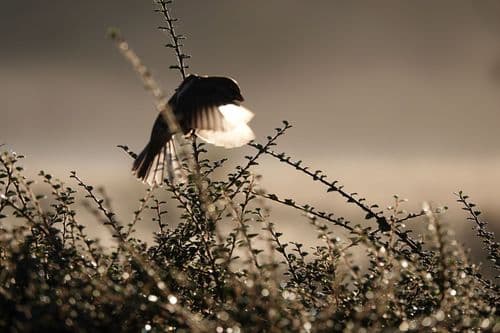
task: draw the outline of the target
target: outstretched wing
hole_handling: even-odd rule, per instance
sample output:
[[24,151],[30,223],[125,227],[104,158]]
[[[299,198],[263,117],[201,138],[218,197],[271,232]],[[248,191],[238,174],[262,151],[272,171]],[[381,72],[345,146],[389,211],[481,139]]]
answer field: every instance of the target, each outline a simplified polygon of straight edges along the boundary
[[239,105],[243,100],[238,84],[232,79],[225,77],[203,77],[190,75],[180,86],[170,101],[184,131],[187,132],[192,129],[199,129],[220,131],[224,131],[224,117],[218,107],[224,105],[232,104]]
[[214,145],[229,148],[239,147],[247,143],[255,138],[254,133],[248,125],[248,123],[253,117],[253,113],[242,106],[231,104],[223,105],[218,108],[224,117],[223,122],[222,130],[198,129],[195,130],[196,135],[205,141]]

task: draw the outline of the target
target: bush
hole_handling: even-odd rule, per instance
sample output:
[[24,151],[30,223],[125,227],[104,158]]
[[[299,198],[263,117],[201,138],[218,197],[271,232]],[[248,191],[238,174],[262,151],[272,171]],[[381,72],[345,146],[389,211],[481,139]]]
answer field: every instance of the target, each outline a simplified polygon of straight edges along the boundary
[[[499,298],[498,286],[481,275],[464,250],[453,238],[439,218],[444,208],[425,207],[421,212],[407,214],[399,208],[403,201],[396,197],[394,206],[385,211],[356,194],[347,191],[336,181],[329,181],[321,170],[314,171],[287,155],[276,151],[276,142],[291,126],[285,121],[265,143],[249,143],[256,151],[221,181],[212,175],[224,165],[225,159],[212,162],[205,158],[206,148],[193,139],[191,152],[184,154],[183,166],[190,175],[188,182],[148,190],[131,222],[123,225],[112,211],[106,198],[72,171],[71,176],[77,187],[70,187],[42,170],[39,175],[51,193],[46,198],[33,191],[33,181],[24,176],[19,155],[5,150],[0,156],[0,221],[19,220],[14,224],[0,223],[0,327],[2,331],[77,332],[119,331],[144,332],[281,332],[474,331],[500,331],[497,305]],[[333,214],[262,190],[252,170],[264,155],[274,158],[323,185],[325,190],[341,196],[364,213],[367,222],[354,223]],[[272,224],[266,200],[285,205],[304,213],[318,237],[318,244],[307,250],[302,243],[285,241],[278,225]],[[83,192],[96,219],[109,228],[117,247],[105,248],[87,236],[85,225],[79,222],[75,207],[76,188]],[[480,212],[464,193],[458,192],[457,199],[467,212],[487,250],[495,270],[500,268],[498,244],[479,216]],[[152,77],[116,30],[111,34],[162,107],[163,96]],[[181,36],[175,33],[167,2],[159,1],[158,9],[165,19],[172,41],[168,46],[175,50],[179,61],[174,67],[184,76],[186,57],[180,49]],[[154,213],[153,221],[158,227],[151,247],[134,235],[134,228],[147,210]],[[428,229],[422,241],[417,241],[404,226],[405,221],[422,216],[427,217]],[[175,202],[182,214],[178,225],[166,225],[166,199]],[[354,250],[363,251],[369,260],[367,269],[363,269],[351,258]],[[340,228],[350,236],[342,240],[334,233]],[[126,146],[120,146],[133,157]]]

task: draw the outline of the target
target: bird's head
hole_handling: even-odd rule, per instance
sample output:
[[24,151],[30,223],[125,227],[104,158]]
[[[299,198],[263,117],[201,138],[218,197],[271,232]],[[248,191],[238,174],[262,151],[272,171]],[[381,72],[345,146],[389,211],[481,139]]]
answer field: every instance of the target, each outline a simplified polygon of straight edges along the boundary
[[227,85],[230,90],[231,94],[232,94],[234,99],[243,103],[244,99],[242,95],[238,84],[237,81],[231,78],[222,78],[220,79],[225,79],[231,82]]

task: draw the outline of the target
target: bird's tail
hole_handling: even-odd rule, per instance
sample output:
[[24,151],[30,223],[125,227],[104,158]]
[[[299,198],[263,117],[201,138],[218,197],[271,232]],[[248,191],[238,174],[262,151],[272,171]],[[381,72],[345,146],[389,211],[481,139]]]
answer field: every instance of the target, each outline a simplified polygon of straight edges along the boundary
[[148,143],[142,152],[138,155],[133,164],[132,171],[137,178],[151,186],[157,185],[161,185],[166,177],[172,183],[176,181],[183,182],[187,176],[183,171],[181,162],[175,148],[175,144],[173,139],[170,139],[163,147],[156,148],[151,143]]

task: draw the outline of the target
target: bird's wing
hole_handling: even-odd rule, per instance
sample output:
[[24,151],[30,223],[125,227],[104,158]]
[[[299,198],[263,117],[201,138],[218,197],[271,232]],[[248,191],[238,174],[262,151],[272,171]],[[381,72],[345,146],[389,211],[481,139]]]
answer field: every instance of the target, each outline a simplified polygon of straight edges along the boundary
[[253,113],[242,106],[231,104],[226,105],[223,105],[218,108],[223,117],[223,130],[197,129],[195,131],[196,135],[208,143],[227,148],[232,148],[241,146],[256,138],[248,123],[253,117]]
[[234,80],[224,77],[196,77],[191,79],[189,78],[179,87],[174,100],[176,113],[181,120],[181,125],[185,130],[194,129],[221,131],[225,130],[224,116],[221,112],[218,107],[223,105],[232,104],[238,105],[243,99],[238,85]]

